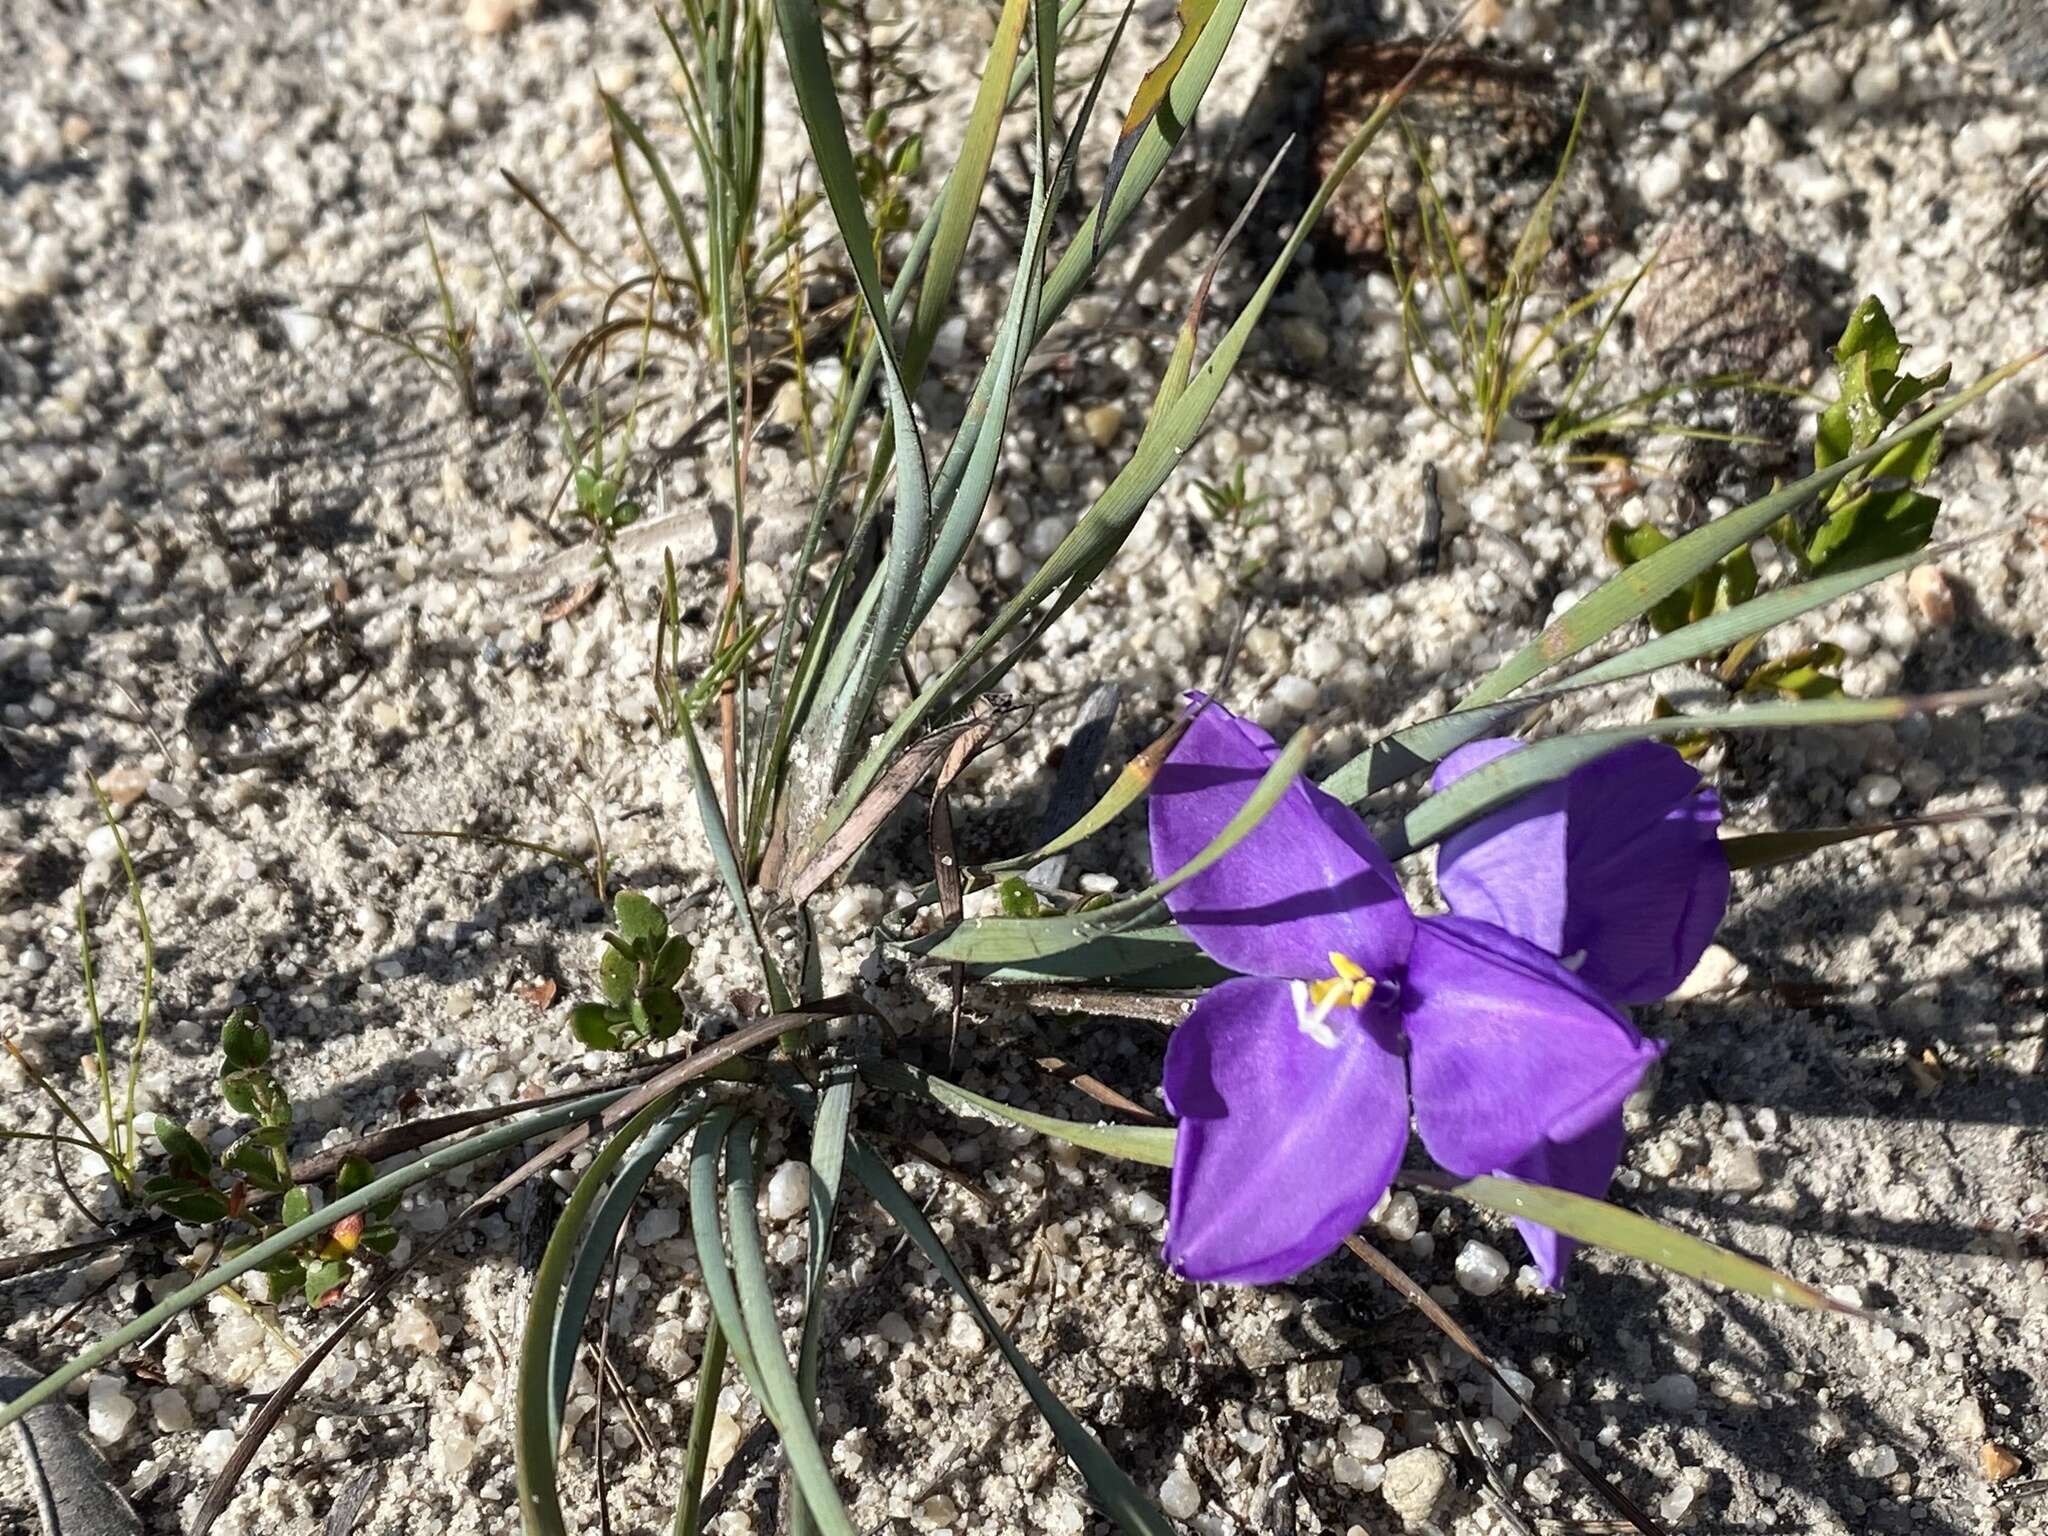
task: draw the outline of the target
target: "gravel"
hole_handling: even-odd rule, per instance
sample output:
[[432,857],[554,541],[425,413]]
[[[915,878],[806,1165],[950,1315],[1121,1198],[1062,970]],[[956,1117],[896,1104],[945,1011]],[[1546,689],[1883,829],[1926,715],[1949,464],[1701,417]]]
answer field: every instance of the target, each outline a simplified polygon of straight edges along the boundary
[[[591,565],[550,517],[561,465],[491,257],[535,300],[586,276],[495,174],[511,167],[610,265],[638,269],[608,168],[595,75],[679,147],[661,40],[640,7],[491,1],[305,9],[28,0],[0,15],[14,70],[0,156],[0,1032],[90,1103],[75,904],[85,888],[103,1004],[117,1033],[133,1019],[140,938],[85,772],[115,803],[149,899],[162,1011],[140,1099],[225,1134],[212,1043],[233,1006],[262,1012],[299,1115],[294,1148],[596,1075],[563,1014],[591,992],[602,910],[576,871],[512,848],[401,836],[399,828],[484,828],[589,856],[595,815],[615,881],[653,893],[699,949],[684,996],[705,1032],[750,1014],[756,986],[696,822],[687,764],[652,728],[644,657],[665,542],[692,606],[715,614],[722,457],[683,432],[717,383],[693,362],[665,372],[646,441],[674,445],[615,583],[566,610]],[[1534,1286],[1514,1230],[1425,1191],[1392,1196],[1365,1233],[1430,1287],[1634,1498],[1696,1528],[1973,1535],[2033,1514],[1991,1499],[2041,1462],[2048,1413],[2032,1387],[2047,1308],[2041,716],[2005,701],[1972,713],[1716,744],[1706,761],[1742,831],[2013,805],[2013,819],[1913,829],[1738,878],[1738,910],[1693,984],[1642,1022],[1671,1048],[1631,1122],[1623,1202],[1911,1322],[1872,1328],[1659,1279],[1635,1262],[1582,1253],[1563,1297]],[[1230,701],[1279,729],[1315,720],[1329,765],[1381,728],[1426,717],[1607,574],[1600,533],[1613,516],[1678,529],[1798,468],[1808,449],[1601,478],[1508,442],[1486,455],[1408,401],[1386,275],[1319,237],[1266,337],[1115,570],[1012,678],[1034,718],[955,794],[968,857],[1029,847],[1075,700],[1112,679],[1126,700],[1110,756],[1128,758],[1242,633]],[[1457,1430],[1465,1420],[1527,1521],[1610,1518],[1521,1414],[1349,1258],[1259,1293],[1185,1286],[1158,1265],[1166,1177],[1001,1128],[910,1116],[889,1154],[1004,1326],[1137,1478],[1201,1533],[1379,1530],[1393,1514],[1471,1536],[1496,1528]],[[1883,296],[1921,367],[1951,359],[1964,380],[2048,335],[2048,291],[2009,258],[2013,211],[2044,144],[2038,66],[1971,29],[2031,7],[1851,8],[1735,74],[1792,19],[1775,8],[1646,8],[1507,5],[1492,41],[1594,76],[1606,120],[1583,206],[1607,211],[1573,246],[1595,282],[1640,263],[1672,228],[1747,231],[1758,359],[1806,362],[1864,292]],[[362,1536],[494,1536],[515,1524],[508,1371],[523,1325],[530,1245],[553,1211],[523,1205],[453,1237],[334,1353],[217,1528],[224,1533],[317,1529],[345,1485],[370,1477]],[[834,1258],[820,1434],[859,1525],[1080,1533],[1101,1523],[984,1335],[862,1201],[846,1200]],[[2048,550],[2024,525],[2048,470],[2048,396],[2037,368],[1954,432],[1936,480],[1954,547],[1785,637],[1842,643],[1853,694],[2035,683],[2048,630]],[[1100,301],[1026,378],[995,504],[914,668],[926,676],[1016,590],[1132,448],[1188,288],[1222,231],[1207,228]],[[177,1530],[292,1357],[248,1312],[223,1304],[190,1315],[77,1400],[149,1530]],[[620,1276],[613,1339],[652,1457],[608,1406],[615,1528],[660,1527],[708,1321],[672,1161],[649,1187]],[[1169,192],[1218,187],[1225,213],[1308,103],[1322,36],[1259,6]],[[1049,1052],[1157,1108],[1159,1041],[1149,1027],[970,1009],[957,1054],[967,1086],[1070,1118],[1100,1111],[1034,1065]],[[0,1330],[40,1370],[161,1292],[167,1265],[117,1255],[6,1291]],[[419,216],[428,215],[477,339],[487,411],[472,418],[442,382],[359,329],[432,319]],[[822,906],[826,985],[859,980],[871,926],[923,877],[914,837],[889,835]],[[786,578],[805,503],[804,451],[781,399],[752,457],[761,591]],[[987,19],[977,8],[917,7],[909,17],[935,146],[962,117]],[[778,1459],[745,1452],[759,1414],[727,1381],[712,1439],[728,1536],[765,1528]],[[0,1224],[14,1253],[86,1235],[39,1154],[0,1150]],[[769,1260],[786,1295],[804,1269],[802,1127],[765,1125]],[[1682,305],[1620,328],[1612,388],[1641,388],[1707,362]],[[976,296],[942,348],[972,360],[992,338],[1012,249],[988,230],[968,250]],[[1134,890],[1149,874],[1138,817],[1076,851],[1071,889]],[[1270,517],[1226,563],[1192,479],[1224,482],[1239,463]],[[571,1517],[590,1516],[595,1378],[572,1381]],[[1293,172],[1220,272],[1211,314],[1234,310]],[[1143,9],[1104,101],[1126,101],[1172,25]],[[418,1193],[397,1223],[412,1244],[485,1186],[465,1179]],[[1649,689],[1559,704],[1550,726],[1642,718]],[[1435,570],[1417,560],[1423,465],[1436,465],[1446,521]],[[785,102],[768,127],[771,186],[806,158]],[[7,1123],[44,1123],[32,1083],[0,1059]],[[33,1519],[14,1457],[0,1453],[0,1530]],[[892,1025],[943,1040],[946,1010],[908,999]],[[592,311],[574,296],[542,335],[557,350]],[[301,1349],[320,1322],[288,1305],[275,1323]],[[965,403],[936,383],[919,403],[940,424]]]

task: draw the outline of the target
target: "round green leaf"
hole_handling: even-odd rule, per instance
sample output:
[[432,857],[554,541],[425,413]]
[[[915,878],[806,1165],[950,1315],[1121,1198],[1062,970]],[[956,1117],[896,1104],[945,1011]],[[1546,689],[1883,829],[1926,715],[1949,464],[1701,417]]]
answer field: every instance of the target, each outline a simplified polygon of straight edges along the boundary
[[659,907],[647,898],[635,892],[621,890],[615,898],[614,909],[620,933],[636,948],[645,942],[657,945],[667,937],[668,928],[667,919]]
[[268,1030],[259,1022],[238,1009],[231,1014],[223,1027],[221,1043],[223,1054],[230,1066],[236,1069],[262,1067],[271,1055],[272,1043]]
[[621,1048],[615,1012],[598,1003],[578,1004],[570,1013],[571,1030],[584,1045],[598,1050],[616,1050]]
[[620,950],[607,945],[599,963],[600,988],[607,1002],[616,1008],[624,1008],[629,1004],[637,988],[639,980],[639,965]]

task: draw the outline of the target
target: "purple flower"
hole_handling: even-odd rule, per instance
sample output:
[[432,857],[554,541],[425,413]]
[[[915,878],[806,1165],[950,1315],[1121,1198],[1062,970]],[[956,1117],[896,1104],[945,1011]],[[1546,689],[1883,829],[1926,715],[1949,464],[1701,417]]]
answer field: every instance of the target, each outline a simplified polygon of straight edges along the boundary
[[[1605,1192],[1623,1148],[1621,1106],[1661,1048],[1643,1039],[1599,988],[1615,980],[1637,991],[1681,958],[1710,907],[1711,881],[1652,878],[1660,921],[1675,907],[1684,940],[1641,949],[1616,919],[1628,891],[1582,892],[1567,876],[1582,855],[1611,887],[1641,880],[1647,863],[1672,856],[1660,839],[1647,855],[1616,863],[1625,836],[1713,825],[1661,776],[1642,788],[1605,758],[1583,770],[1612,817],[1611,828],[1572,818],[1569,780],[1563,811],[1497,812],[1506,857],[1480,836],[1445,851],[1452,878],[1496,923],[1467,912],[1420,918],[1410,911],[1390,862],[1352,812],[1307,781],[1297,781],[1253,832],[1221,860],[1167,895],[1172,915],[1207,955],[1240,975],[1210,990],[1172,1037],[1164,1068],[1165,1097],[1179,1120],[1165,1258],[1189,1278],[1257,1283],[1288,1279],[1335,1249],[1387,1191],[1407,1149],[1410,1119],[1436,1163],[1463,1178],[1493,1172],[1596,1196]],[[1205,705],[1152,786],[1150,828],[1155,871],[1163,877],[1192,860],[1240,809],[1277,754],[1270,736],[1213,704]],[[1560,1283],[1573,1244],[1546,1228],[1518,1221],[1546,1284]],[[1540,946],[1569,938],[1601,954],[1599,987]],[[1512,854],[1517,837],[1529,840],[1543,878],[1523,877]],[[1469,748],[1468,769],[1513,744]],[[1535,841],[1545,814],[1563,824]]]
[[[1731,877],[1717,837],[1721,817],[1718,799],[1680,754],[1660,742],[1625,745],[1451,833],[1437,853],[1437,885],[1454,911],[1492,923],[1554,955],[1603,996],[1622,1006],[1652,1002],[1667,996],[1685,980],[1711,942],[1727,907]],[[1436,770],[1431,787],[1440,791],[1466,774],[1521,747],[1519,742],[1498,739],[1475,742],[1448,755]]]

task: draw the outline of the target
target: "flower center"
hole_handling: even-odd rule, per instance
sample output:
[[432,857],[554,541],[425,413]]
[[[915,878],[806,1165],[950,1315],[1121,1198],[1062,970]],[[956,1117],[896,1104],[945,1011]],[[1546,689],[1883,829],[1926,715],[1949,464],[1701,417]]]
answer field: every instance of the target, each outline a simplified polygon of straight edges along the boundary
[[1306,1035],[1325,1047],[1334,1048],[1339,1040],[1327,1021],[1336,1007],[1363,1008],[1373,995],[1377,983],[1357,963],[1341,953],[1331,951],[1329,958],[1333,973],[1329,978],[1312,982],[1296,980],[1290,986],[1299,1028]]

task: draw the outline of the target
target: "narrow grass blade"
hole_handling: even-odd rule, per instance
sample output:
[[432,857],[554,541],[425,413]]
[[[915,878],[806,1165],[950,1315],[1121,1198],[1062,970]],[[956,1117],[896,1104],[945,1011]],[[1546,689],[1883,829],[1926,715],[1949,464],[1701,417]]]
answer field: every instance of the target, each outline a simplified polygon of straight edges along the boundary
[[858,806],[819,851],[788,879],[785,888],[792,902],[803,903],[870,839],[909,794],[935,769],[955,743],[969,728],[984,722],[963,720],[923,738],[893,762]]
[[1809,1310],[1830,1311],[1874,1322],[1876,1316],[1729,1250],[1599,1199],[1499,1177],[1480,1177],[1444,1186],[1446,1193],[1494,1212],[1535,1222],[1577,1240],[1652,1264],[1659,1268],[1758,1297]]
[[764,941],[726,821],[718,803],[716,788],[692,723],[686,713],[678,717],[679,732],[684,743],[700,820],[717,868],[750,939],[776,1012],[788,1012],[792,1006],[788,988]]
[[1726,611],[1698,620],[1574,673],[1555,685],[1494,703],[1471,705],[1396,732],[1372,745],[1320,782],[1325,790],[1348,804],[1358,801],[1429,768],[1462,745],[1509,728],[1520,715],[1542,702],[1589,688],[1625,681],[1725,651],[1731,646],[1939,556],[1941,549],[1924,551],[1768,592]]
[[931,959],[975,965],[1013,964],[1071,949],[1135,924],[1156,912],[1163,896],[1211,866],[1250,834],[1299,777],[1314,743],[1313,731],[1297,732],[1271,765],[1243,806],[1200,853],[1166,879],[1102,908],[1060,918],[973,918],[933,937],[911,943],[908,949]]
[[[550,1424],[550,1444],[558,1443],[561,1412],[565,1406],[583,1326],[617,1235],[627,1221],[638,1197],[664,1157],[704,1114],[702,1103],[691,1101],[665,1114],[633,1145],[604,1192],[603,1201],[591,1216],[561,1294],[555,1327],[550,1336],[551,1376],[547,1407]],[[566,1214],[556,1222],[557,1235],[570,1226]]]
[[[1215,348],[1165,410],[1149,418],[1135,453],[1067,537],[947,671],[932,680],[867,753],[850,780],[848,793],[865,786],[932,712],[976,696],[994,685],[1029,645],[1074,604],[1123,547],[1147,505],[1195,441],[1299,249],[1339,187],[1420,72],[1421,61],[1351,137],[1252,296]],[[1021,627],[1023,636],[991,664],[989,658]],[[1219,7],[1209,26],[1223,19],[1228,7]]]
[[1719,845],[1732,869],[1764,869],[1797,862],[1817,852],[1849,842],[1873,838],[1887,833],[1951,825],[1978,820],[2004,820],[2018,813],[2013,807],[1987,807],[1848,826],[1725,836]]
[[698,1362],[696,1386],[686,1447],[684,1472],[671,1525],[671,1536],[700,1536],[702,1500],[727,1353],[724,1331],[715,1315],[707,1324],[703,1351]]
[[1031,0],[1004,0],[954,167],[940,193],[937,209],[938,224],[904,349],[904,372],[914,380],[921,377],[955,284],[991,166]]
[[1039,985],[1064,980],[1103,984],[1113,983],[1127,991],[1195,992],[1228,979],[1231,973],[1211,960],[1173,924],[1163,924],[1091,940],[1076,948],[1058,953],[975,970],[974,979],[984,985]]
[[1178,0],[1177,13],[1180,30],[1167,55],[1143,77],[1122,122],[1099,198],[1095,244],[1099,253],[1104,216],[1111,206],[1131,159],[1140,145],[1142,135],[1167,104],[1175,80],[1188,61],[1216,10],[1216,0]]
[[[910,394],[890,326],[889,306],[875,258],[874,244],[814,0],[774,0],[789,73],[822,186],[874,332],[894,445],[896,490],[880,599],[873,616],[873,632],[884,637],[899,634],[913,601],[929,535],[931,486]],[[870,647],[852,685],[826,698],[828,755],[833,761],[866,716],[894,660],[886,645]]]
[[1461,702],[1470,707],[1502,699],[1545,671],[1603,639],[1623,625],[1637,619],[1739,547],[1763,535],[1779,519],[1802,508],[1855,472],[1893,452],[1902,442],[1926,436],[2045,354],[2036,352],[2001,367],[1864,450],[1698,528],[1611,577],[1480,682]]
[[1028,869],[1095,836],[1146,795],[1169,754],[1184,735],[1193,717],[1184,715],[1122,768],[1109,788],[1093,806],[1067,828],[1031,852],[980,866],[986,874],[1004,874]]
[[2000,689],[1870,699],[1834,698],[1774,702],[1687,714],[1535,742],[1481,767],[1426,800],[1380,839],[1389,856],[1396,858],[1432,844],[1457,827],[1628,742],[1706,731],[1799,728],[1899,720],[1920,714],[1987,703],[2006,696]]
[[856,1138],[849,1146],[849,1161],[855,1175],[936,1270],[948,1281],[1014,1372],[1096,1500],[1119,1529],[1134,1536],[1172,1536],[1175,1527],[1106,1452],[1097,1439],[1061,1401],[1017,1347],[978,1296],[925,1217],[885,1163]]
[[692,1142],[689,1177],[692,1227],[706,1293],[734,1361],[752,1392],[767,1407],[751,1341],[741,1319],[738,1297],[733,1282],[720,1216],[721,1164],[729,1134],[750,1134],[750,1122],[737,1122],[737,1111],[723,1107],[713,1109],[705,1118]]
[[1064,1140],[1082,1148],[1132,1162],[1168,1168],[1172,1164],[1174,1133],[1170,1127],[1120,1125],[1108,1122],[1077,1122],[1018,1109],[963,1088],[906,1063],[886,1060],[862,1063],[862,1075],[880,1089],[914,1096],[968,1116],[1000,1121]]
[[[1689,1276],[1792,1305],[1865,1317],[1870,1315],[1745,1257],[1601,1200],[1506,1178],[1484,1177],[1462,1181],[1432,1176],[1424,1183],[1483,1208],[1540,1223],[1570,1237]],[[1158,1167],[1172,1166],[1175,1135],[1173,1128],[1076,1122],[1020,1110],[962,1088],[901,1062],[865,1062],[862,1075],[885,1090],[912,1094],[956,1111],[999,1120],[1127,1161]]]

